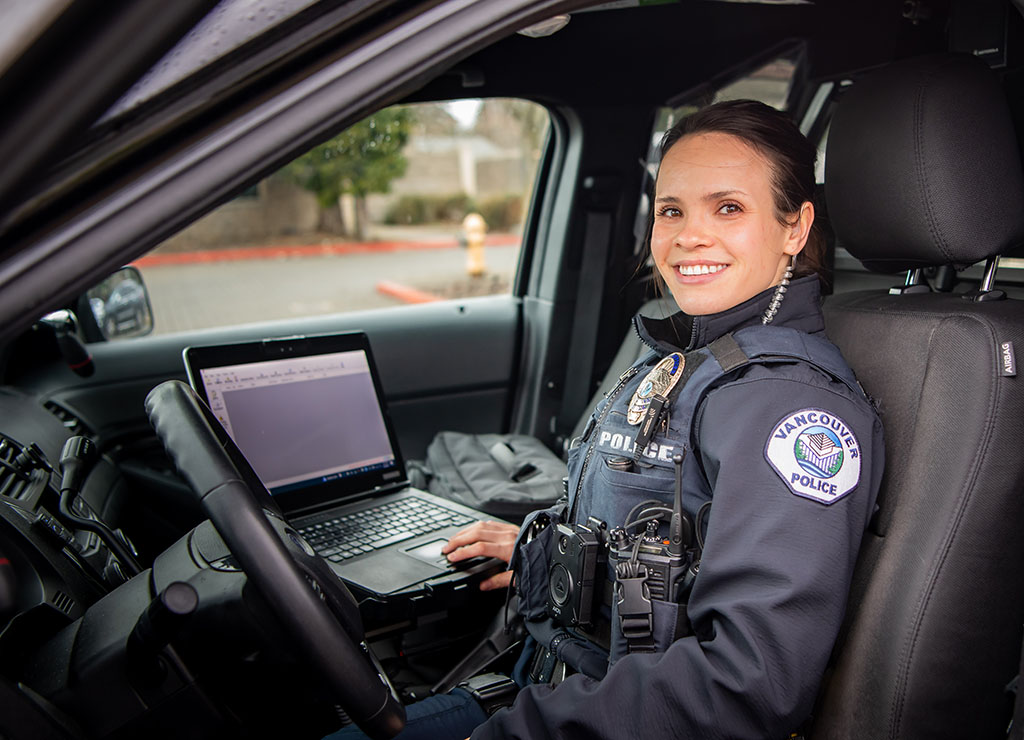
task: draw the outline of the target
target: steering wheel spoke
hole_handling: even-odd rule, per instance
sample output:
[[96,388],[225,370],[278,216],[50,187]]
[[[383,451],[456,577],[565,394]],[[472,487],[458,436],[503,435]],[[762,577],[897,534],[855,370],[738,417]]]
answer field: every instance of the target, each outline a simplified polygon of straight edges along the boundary
[[404,709],[376,661],[362,643],[364,634],[358,608],[349,590],[301,536],[283,518],[240,451],[192,389],[179,381],[168,381],[156,387],[146,399],[146,410],[157,434],[179,471],[198,495],[205,512],[243,570],[263,596],[283,626],[295,650],[315,668],[347,714],[372,738],[391,738],[404,727]]

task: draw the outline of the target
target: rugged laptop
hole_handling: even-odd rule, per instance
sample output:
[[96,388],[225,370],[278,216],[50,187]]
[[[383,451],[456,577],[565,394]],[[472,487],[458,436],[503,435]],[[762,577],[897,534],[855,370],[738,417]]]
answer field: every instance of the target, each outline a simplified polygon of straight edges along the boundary
[[479,559],[450,566],[439,550],[453,533],[484,515],[472,509],[408,486],[404,462],[386,408],[367,336],[359,332],[185,348],[184,358],[189,380],[246,457],[285,515],[345,580],[378,599],[422,590],[442,580],[450,588],[477,575],[504,567],[500,561]]

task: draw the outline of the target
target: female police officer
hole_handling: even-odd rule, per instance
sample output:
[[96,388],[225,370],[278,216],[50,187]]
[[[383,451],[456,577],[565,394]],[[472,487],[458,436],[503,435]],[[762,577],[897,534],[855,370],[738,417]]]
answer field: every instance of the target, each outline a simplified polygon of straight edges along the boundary
[[[534,682],[472,733],[472,738],[784,737],[807,718],[839,627],[861,535],[872,512],[883,463],[882,426],[837,349],[824,338],[818,277],[823,243],[813,229],[814,150],[785,115],[752,100],[712,105],[679,122],[663,139],[653,212],[651,257],[682,312],[664,320],[637,319],[637,329],[652,351],[627,372],[596,410],[570,458],[570,505],[529,520],[522,533],[496,524],[477,524],[453,537],[446,550],[451,561],[486,554],[514,561],[520,605],[538,645],[521,663],[532,668]],[[552,558],[572,569],[554,543],[574,532],[613,542],[609,566],[598,565],[598,582],[606,569],[614,585],[596,584],[584,597],[597,599],[592,624],[581,626],[553,605]],[[651,553],[679,559],[678,535],[695,521],[703,546],[697,577],[683,587],[667,587]],[[462,732],[452,726],[451,737],[463,736],[484,715],[472,705]],[[686,516],[672,523],[671,511],[677,487]],[[505,573],[483,587],[501,587],[509,577]],[[698,554],[688,540],[684,559]]]

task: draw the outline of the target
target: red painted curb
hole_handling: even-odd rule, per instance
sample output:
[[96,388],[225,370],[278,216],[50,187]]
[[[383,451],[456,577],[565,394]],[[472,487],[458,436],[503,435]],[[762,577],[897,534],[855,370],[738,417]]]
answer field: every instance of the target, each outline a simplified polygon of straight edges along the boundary
[[397,298],[403,302],[411,304],[433,302],[441,300],[439,296],[408,286],[389,281],[379,281],[375,287],[377,292]]
[[[148,267],[230,261],[269,259],[382,252],[396,252],[410,250],[444,249],[459,247],[459,242],[455,240],[415,242],[382,241],[378,242],[347,242],[313,245],[289,245],[208,250],[189,252],[145,255],[131,263],[137,267]],[[486,237],[485,246],[518,246],[521,240],[518,236],[500,234]]]

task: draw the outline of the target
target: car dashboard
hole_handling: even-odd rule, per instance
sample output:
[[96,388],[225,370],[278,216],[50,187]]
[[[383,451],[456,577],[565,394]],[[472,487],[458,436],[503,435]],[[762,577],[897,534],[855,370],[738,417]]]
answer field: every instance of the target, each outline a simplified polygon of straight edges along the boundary
[[[0,681],[21,687],[20,697],[29,697],[51,717],[60,718],[70,736],[137,736],[177,727],[177,736],[193,736],[199,727],[251,735],[253,726],[278,727],[283,733],[310,724],[313,733],[334,730],[339,721],[333,705],[279,641],[280,628],[260,594],[248,582],[210,522],[203,522],[180,537],[142,570],[114,552],[134,548],[113,519],[104,525],[119,542],[109,547],[106,538],[72,520],[79,517],[94,526],[117,509],[115,499],[124,479],[110,456],[99,456],[83,479],[82,494],[69,499],[70,512],[61,513],[62,451],[80,440],[36,398],[6,386],[0,390],[0,550]],[[281,711],[273,698],[305,709],[302,720]]]
[[[0,515],[4,528],[0,547],[10,562],[8,575],[5,579],[10,588],[10,602],[0,608],[0,613],[22,612],[48,605],[66,617],[79,617],[82,606],[92,603],[101,594],[128,579],[121,565],[109,557],[109,550],[94,532],[72,529],[62,523],[59,510],[60,484],[59,461],[61,451],[70,434],[63,424],[32,398],[11,389],[2,389],[0,393],[0,415],[5,421],[0,437]],[[83,496],[76,496],[72,505],[74,515],[97,521],[96,508]],[[38,603],[31,603],[24,598],[33,592]],[[32,557],[18,557],[28,551]],[[5,630],[2,640],[9,639]]]

